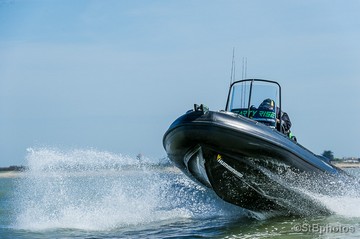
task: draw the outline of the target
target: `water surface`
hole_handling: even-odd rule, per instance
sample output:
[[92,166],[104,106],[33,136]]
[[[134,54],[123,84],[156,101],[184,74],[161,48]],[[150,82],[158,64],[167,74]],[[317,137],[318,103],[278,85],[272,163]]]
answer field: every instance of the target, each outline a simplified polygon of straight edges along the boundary
[[[293,217],[271,214],[252,213],[222,201],[212,191],[193,182],[165,161],[142,158],[141,160],[126,156],[93,150],[78,150],[64,151],[46,148],[29,149],[27,160],[30,170],[15,177],[0,178],[0,238],[161,238],[197,237],[212,238],[360,238],[360,229],[359,225],[360,213],[358,192],[354,187],[348,186],[348,192],[343,195],[314,196],[334,213],[329,216]],[[360,175],[360,169],[349,169],[349,173],[356,176]]]

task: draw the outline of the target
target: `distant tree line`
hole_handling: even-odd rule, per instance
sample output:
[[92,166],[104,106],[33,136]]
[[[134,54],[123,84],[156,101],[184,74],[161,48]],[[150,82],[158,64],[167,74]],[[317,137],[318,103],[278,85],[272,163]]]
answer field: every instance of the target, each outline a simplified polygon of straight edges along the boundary
[[25,171],[26,169],[26,167],[24,166],[11,166],[7,167],[0,167],[0,172],[9,171]]
[[332,160],[336,160],[335,159],[333,152],[330,150],[324,150],[324,153],[323,151],[322,156],[332,161]]
[[[347,159],[345,158],[342,159],[334,157],[334,153],[330,150],[324,150],[324,153],[323,151],[322,156],[330,160],[331,161],[342,161]],[[360,162],[360,159],[358,159],[359,160]]]

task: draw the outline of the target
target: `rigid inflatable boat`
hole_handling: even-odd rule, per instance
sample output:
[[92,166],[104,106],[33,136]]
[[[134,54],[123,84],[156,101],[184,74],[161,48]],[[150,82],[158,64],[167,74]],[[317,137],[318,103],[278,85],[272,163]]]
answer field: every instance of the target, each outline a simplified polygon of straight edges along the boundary
[[[331,213],[315,199],[302,191],[306,187],[310,190],[316,189],[318,193],[340,177],[346,177],[345,173],[331,164],[323,158],[311,152],[302,146],[282,130],[281,107],[281,86],[274,81],[255,79],[247,79],[231,83],[225,110],[211,112],[205,105],[194,105],[194,108],[174,121],[166,132],[163,138],[163,145],[170,160],[187,175],[196,181],[214,190],[219,197],[228,202],[253,211],[286,211],[292,214],[301,214],[305,211],[314,214]],[[258,107],[264,99],[271,99],[272,105],[271,109],[262,109]],[[306,185],[301,185],[307,181]]]

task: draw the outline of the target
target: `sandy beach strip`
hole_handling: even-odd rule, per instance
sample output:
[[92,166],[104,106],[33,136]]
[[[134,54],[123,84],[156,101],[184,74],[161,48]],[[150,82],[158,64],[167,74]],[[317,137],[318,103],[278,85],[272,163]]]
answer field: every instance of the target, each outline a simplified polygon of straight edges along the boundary
[[21,176],[22,172],[16,171],[3,171],[5,172],[0,172],[0,178],[13,178]]
[[340,168],[360,168],[360,163],[348,163],[341,162],[337,163],[334,163],[332,164]]

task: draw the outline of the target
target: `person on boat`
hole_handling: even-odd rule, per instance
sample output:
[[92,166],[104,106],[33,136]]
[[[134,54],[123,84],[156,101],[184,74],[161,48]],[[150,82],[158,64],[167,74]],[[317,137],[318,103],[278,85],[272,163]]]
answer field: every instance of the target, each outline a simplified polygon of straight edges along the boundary
[[[276,107],[276,126],[277,124],[277,127],[280,122],[280,116],[281,118],[280,132],[281,132],[288,136],[289,138],[295,140],[293,141],[297,141],[295,136],[291,133],[290,129],[292,125],[291,121],[287,113],[282,111],[280,113],[280,111],[279,107]],[[258,109],[261,110],[261,109],[265,110],[269,112],[274,111],[275,103],[273,99],[267,98],[259,105]]]

